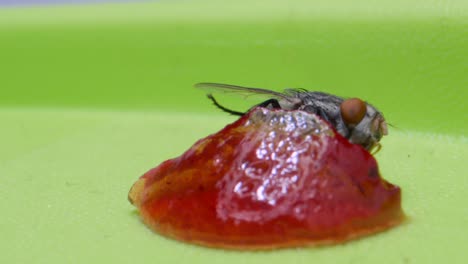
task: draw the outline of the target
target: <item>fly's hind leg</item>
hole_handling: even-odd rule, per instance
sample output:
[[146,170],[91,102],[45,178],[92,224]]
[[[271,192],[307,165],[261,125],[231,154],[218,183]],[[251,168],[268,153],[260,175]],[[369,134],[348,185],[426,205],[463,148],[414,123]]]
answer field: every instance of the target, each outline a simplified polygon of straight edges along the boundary
[[241,116],[245,114],[246,113],[236,111],[234,110],[229,109],[219,104],[213,96],[214,95],[208,94],[207,93],[207,98],[211,100],[215,106],[222,110],[223,111],[233,115],[237,115]]
[[[233,115],[237,115],[241,116],[245,114],[244,112],[241,112],[229,109],[219,104],[212,94],[207,94],[207,98],[211,100],[214,105],[223,111]],[[281,107],[277,99],[270,99],[256,106],[260,107],[264,107],[270,109],[281,109]]]
[[279,103],[277,99],[270,99],[266,101],[256,106],[272,109],[281,109],[281,105]]

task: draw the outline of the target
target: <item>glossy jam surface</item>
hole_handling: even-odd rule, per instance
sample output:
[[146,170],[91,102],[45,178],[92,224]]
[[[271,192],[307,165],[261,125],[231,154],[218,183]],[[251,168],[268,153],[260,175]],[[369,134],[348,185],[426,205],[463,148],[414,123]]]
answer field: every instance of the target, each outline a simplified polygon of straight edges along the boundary
[[338,134],[325,122],[314,115],[300,111],[269,110],[262,108],[257,108],[217,133],[200,140],[179,157],[167,161],[143,175],[130,190],[129,199],[138,208],[145,223],[160,234],[185,241],[215,247],[250,249],[259,249],[337,243],[386,229],[401,222],[403,218],[400,202],[400,189],[380,178],[376,160],[362,147],[350,143]]

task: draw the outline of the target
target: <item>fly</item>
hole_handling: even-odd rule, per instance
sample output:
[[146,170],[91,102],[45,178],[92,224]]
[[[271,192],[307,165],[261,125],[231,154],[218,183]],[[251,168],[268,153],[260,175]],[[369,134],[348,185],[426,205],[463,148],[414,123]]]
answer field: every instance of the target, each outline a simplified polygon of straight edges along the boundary
[[323,92],[309,91],[304,89],[290,88],[286,89],[282,92],[278,92],[266,89],[245,87],[233,85],[216,83],[198,83],[194,87],[210,91],[207,96],[213,103],[217,107],[225,112],[236,115],[243,116],[245,112],[234,111],[219,104],[212,94],[212,92],[232,93],[246,96],[253,95],[262,95],[268,97],[269,99],[253,107],[264,107],[270,109],[300,110],[315,114],[319,116],[330,123],[338,132],[352,143],[360,145],[369,151],[377,152],[381,147],[379,142],[383,136],[388,134],[387,125],[382,113],[370,104],[358,98],[349,98],[345,99],[341,97]]

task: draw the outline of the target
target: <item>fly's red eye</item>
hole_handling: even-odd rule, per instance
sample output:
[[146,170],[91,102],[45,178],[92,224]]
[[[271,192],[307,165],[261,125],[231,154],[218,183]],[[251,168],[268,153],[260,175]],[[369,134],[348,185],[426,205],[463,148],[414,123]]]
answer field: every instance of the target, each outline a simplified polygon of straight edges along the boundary
[[345,100],[341,103],[340,108],[341,115],[345,124],[350,125],[357,125],[364,117],[366,113],[367,109],[366,103],[360,99],[358,98],[351,98]]

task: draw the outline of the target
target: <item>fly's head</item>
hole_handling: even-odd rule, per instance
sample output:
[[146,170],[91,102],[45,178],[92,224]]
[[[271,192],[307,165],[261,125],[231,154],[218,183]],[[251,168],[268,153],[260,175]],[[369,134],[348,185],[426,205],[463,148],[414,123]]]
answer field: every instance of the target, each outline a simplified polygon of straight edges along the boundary
[[340,112],[343,122],[348,130],[348,138],[352,143],[361,145],[369,151],[372,152],[377,152],[380,148],[380,144],[379,142],[383,136],[388,134],[387,125],[382,113],[372,106],[357,98],[351,98],[343,101],[340,106]]

